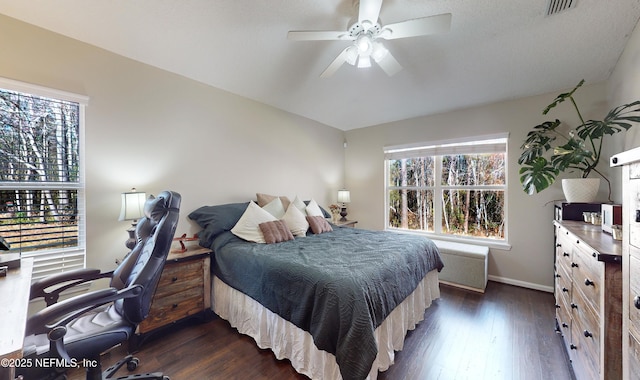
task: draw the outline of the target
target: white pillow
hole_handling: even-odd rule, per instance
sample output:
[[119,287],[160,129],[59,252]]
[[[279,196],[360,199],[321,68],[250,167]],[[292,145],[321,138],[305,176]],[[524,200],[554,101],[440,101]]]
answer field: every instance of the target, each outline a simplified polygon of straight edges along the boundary
[[306,236],[306,233],[309,227],[308,220],[307,222],[306,217],[300,209],[292,203],[288,208],[285,214],[282,219],[287,225],[294,236],[301,237]]
[[308,205],[305,209],[308,216],[320,216],[324,217],[324,215],[317,202],[313,199],[312,198]]
[[263,235],[259,227],[260,222],[261,223],[278,220],[267,211],[259,207],[255,202],[251,201],[243,214],[236,224],[231,230],[232,233],[242,239],[259,243],[266,243]]
[[292,203],[291,201],[291,205],[294,205],[300,211],[301,211],[304,216],[306,216],[306,208],[307,206],[297,195]]
[[280,198],[276,198],[271,201],[262,207],[262,209],[267,211],[277,219],[281,219],[284,215],[285,213],[285,209],[282,202]]

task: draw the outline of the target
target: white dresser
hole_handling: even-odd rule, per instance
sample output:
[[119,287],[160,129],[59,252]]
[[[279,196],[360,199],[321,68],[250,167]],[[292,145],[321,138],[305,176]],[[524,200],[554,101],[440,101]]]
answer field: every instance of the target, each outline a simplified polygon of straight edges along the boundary
[[623,379],[640,379],[640,147],[616,155],[611,158],[611,166],[622,166],[623,190],[623,319]]

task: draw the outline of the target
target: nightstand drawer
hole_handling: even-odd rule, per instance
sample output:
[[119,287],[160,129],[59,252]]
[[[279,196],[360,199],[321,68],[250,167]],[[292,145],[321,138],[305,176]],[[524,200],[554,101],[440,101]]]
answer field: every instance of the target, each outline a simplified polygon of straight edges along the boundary
[[205,311],[209,306],[209,281],[210,259],[209,254],[204,255],[184,256],[166,262],[152,301],[151,307],[148,317],[140,323],[137,330],[137,334],[144,334],[179,320]]

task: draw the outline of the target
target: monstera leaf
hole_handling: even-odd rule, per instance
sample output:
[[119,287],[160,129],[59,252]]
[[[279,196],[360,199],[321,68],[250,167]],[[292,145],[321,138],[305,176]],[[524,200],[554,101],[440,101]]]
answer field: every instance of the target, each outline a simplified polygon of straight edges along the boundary
[[547,188],[552,184],[559,173],[559,170],[549,164],[549,162],[543,157],[538,157],[533,160],[523,165],[519,171],[520,177],[520,181],[523,185],[524,191],[531,195]]
[[560,120],[546,121],[536,126],[528,133],[524,142],[521,147],[522,152],[517,162],[521,165],[520,172],[520,180],[525,192],[532,194],[542,191],[553,184],[560,172],[569,171],[581,171],[581,177],[585,178],[593,171],[609,182],[607,178],[597,169],[605,136],[614,134],[628,130],[636,123],[640,123],[640,100],[613,108],[603,120],[589,120],[585,122],[573,96],[576,91],[585,83],[583,79],[571,91],[558,95],[553,102],[544,109],[543,114],[547,113],[560,104],[568,100],[573,106],[581,122],[575,129],[567,133],[563,133]]

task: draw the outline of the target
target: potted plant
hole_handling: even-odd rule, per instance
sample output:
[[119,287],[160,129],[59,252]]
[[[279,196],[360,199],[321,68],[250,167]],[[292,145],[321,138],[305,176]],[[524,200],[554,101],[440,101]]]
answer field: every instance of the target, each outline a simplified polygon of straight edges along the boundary
[[[525,141],[521,147],[523,151],[518,161],[521,166],[519,173],[521,183],[525,192],[532,194],[542,191],[553,184],[562,171],[578,171],[581,178],[587,178],[592,172],[597,174],[607,182],[609,187],[609,199],[610,203],[611,187],[610,182],[597,167],[600,161],[603,143],[605,136],[625,131],[632,127],[633,123],[640,122],[640,100],[613,108],[602,120],[584,120],[573,96],[576,91],[585,83],[582,79],[579,84],[569,92],[558,95],[554,101],[542,111],[544,115],[559,104],[569,99],[578,116],[581,124],[568,132],[563,132],[561,120],[548,121],[536,126],[528,133]],[[563,180],[563,189],[568,202],[590,202],[594,199],[580,198],[575,198],[567,193],[569,181]],[[596,196],[599,185],[599,178],[595,178],[595,191],[590,190],[592,198]],[[584,184],[580,184],[577,189],[587,192]]]

